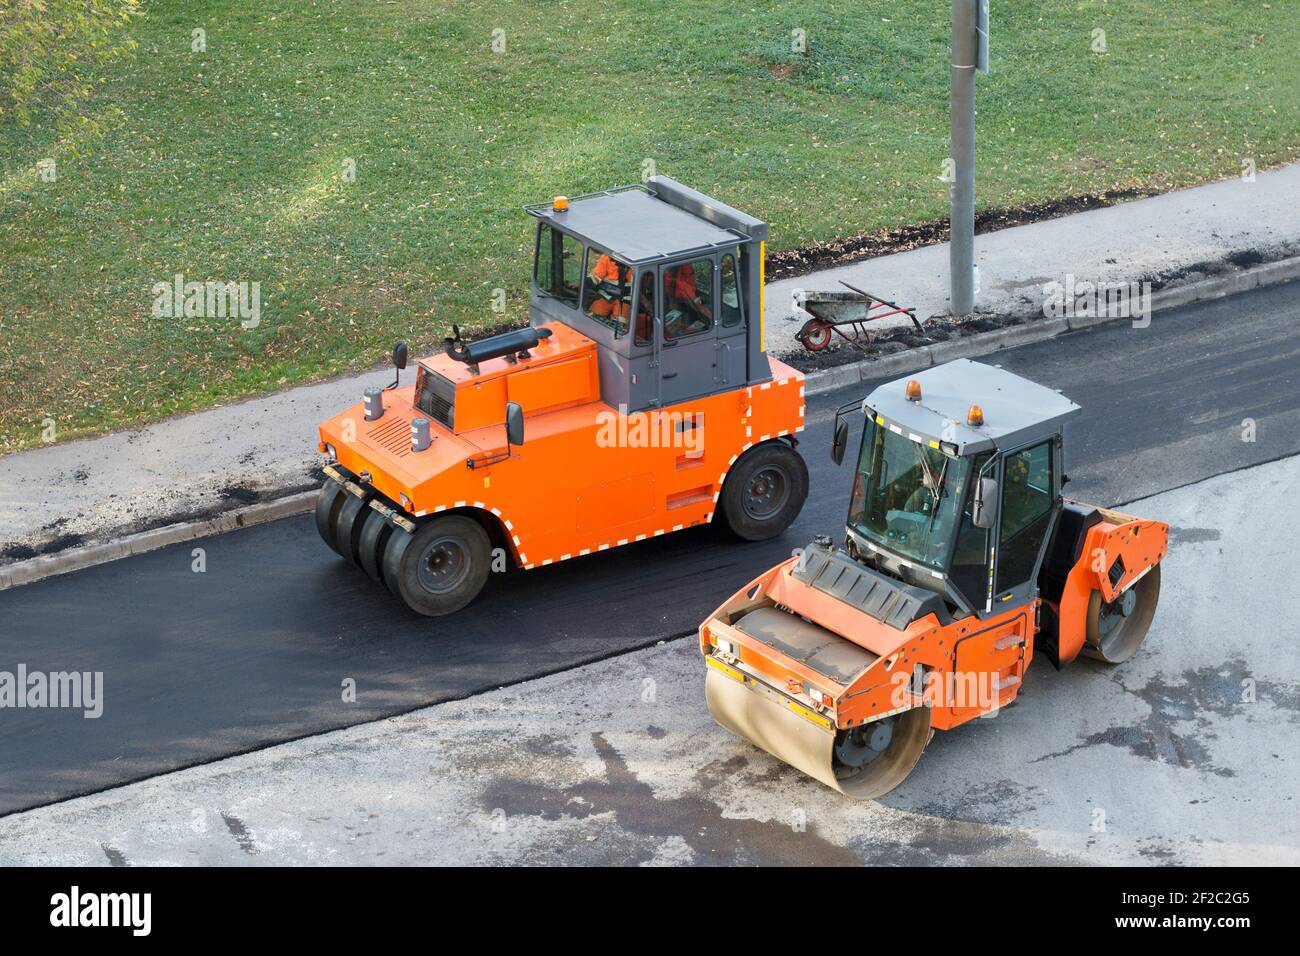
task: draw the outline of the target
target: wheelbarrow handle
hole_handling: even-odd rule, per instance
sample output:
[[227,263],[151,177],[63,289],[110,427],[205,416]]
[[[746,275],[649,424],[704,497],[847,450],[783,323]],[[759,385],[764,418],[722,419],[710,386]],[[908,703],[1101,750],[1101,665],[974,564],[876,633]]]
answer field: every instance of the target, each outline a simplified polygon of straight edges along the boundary
[[903,308],[892,302],[854,286],[840,278],[839,282],[847,288],[874,301],[878,302],[909,316],[918,332],[924,332],[916,316],[914,308]]

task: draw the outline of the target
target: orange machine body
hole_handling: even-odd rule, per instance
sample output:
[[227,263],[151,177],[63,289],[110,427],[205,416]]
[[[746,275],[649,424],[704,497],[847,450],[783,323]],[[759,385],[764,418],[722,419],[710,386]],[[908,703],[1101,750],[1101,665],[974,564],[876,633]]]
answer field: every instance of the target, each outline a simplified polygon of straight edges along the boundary
[[[320,448],[408,514],[418,518],[442,512],[472,512],[499,530],[498,540],[522,568],[541,566],[711,521],[727,470],[747,448],[797,433],[805,427],[803,374],[768,356],[771,380],[657,409],[631,413],[602,402],[596,343],[561,321],[541,325],[552,333],[524,358],[493,358],[474,370],[442,353],[421,361],[416,384],[383,392],[383,416],[367,422],[362,402],[320,424]],[[454,429],[430,419],[431,444],[421,452],[412,450],[412,420],[429,417],[413,404],[423,377],[432,373],[453,384],[455,392]],[[502,415],[508,401],[522,406],[526,428],[525,444],[508,447]]]
[[[828,731],[848,729],[919,706],[930,707],[930,727],[947,730],[1015,701],[1032,658],[1039,627],[1040,598],[982,616],[971,614],[944,624],[931,612],[899,629],[803,582],[791,574],[801,558],[795,557],[760,575],[716,610],[699,628],[700,647],[708,665]],[[1062,661],[1075,658],[1084,644],[1084,625],[1090,592],[1099,588],[1108,602],[1132,585],[1161,560],[1167,548],[1167,525],[1106,511],[1104,520],[1090,529],[1082,552],[1069,574],[1060,604]],[[856,674],[833,677],[767,641],[732,626],[735,620],[764,605],[782,608],[867,652],[834,653],[837,661],[856,660]],[[1113,583],[1107,573],[1119,556],[1123,558],[1124,575]]]

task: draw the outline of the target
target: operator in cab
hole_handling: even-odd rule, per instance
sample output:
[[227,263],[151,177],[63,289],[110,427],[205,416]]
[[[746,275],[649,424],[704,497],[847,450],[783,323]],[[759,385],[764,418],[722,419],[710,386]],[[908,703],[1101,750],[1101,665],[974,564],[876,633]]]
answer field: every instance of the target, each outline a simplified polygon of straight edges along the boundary
[[607,254],[601,254],[592,271],[589,312],[596,317],[605,318],[627,319],[630,314],[630,308],[627,300],[630,284],[630,269]]
[[665,270],[664,281],[665,337],[671,339],[706,330],[712,326],[713,318],[709,305],[704,301],[698,291],[694,266],[688,262]]

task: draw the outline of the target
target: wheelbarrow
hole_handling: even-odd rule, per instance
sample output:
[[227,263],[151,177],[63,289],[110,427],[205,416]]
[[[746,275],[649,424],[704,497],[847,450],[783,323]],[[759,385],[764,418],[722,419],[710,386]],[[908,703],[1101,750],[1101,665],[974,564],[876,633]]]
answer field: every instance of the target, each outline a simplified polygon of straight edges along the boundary
[[839,280],[849,292],[821,292],[807,293],[801,307],[813,316],[794,336],[809,352],[818,352],[827,348],[835,334],[855,348],[865,352],[873,340],[866,323],[901,314],[908,316],[919,333],[924,331],[912,308],[903,308],[889,301]]

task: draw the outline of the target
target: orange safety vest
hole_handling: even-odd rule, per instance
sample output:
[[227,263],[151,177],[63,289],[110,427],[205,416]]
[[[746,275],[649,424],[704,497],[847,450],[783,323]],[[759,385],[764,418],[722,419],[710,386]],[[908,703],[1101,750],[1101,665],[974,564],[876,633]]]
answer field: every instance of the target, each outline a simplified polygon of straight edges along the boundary
[[668,296],[679,299],[694,299],[697,294],[695,271],[690,264],[683,265],[671,268],[665,274],[665,291]]
[[602,254],[598,260],[593,270],[593,275],[597,280],[618,283],[620,279],[620,274],[625,274],[626,267],[622,266],[606,254]]

